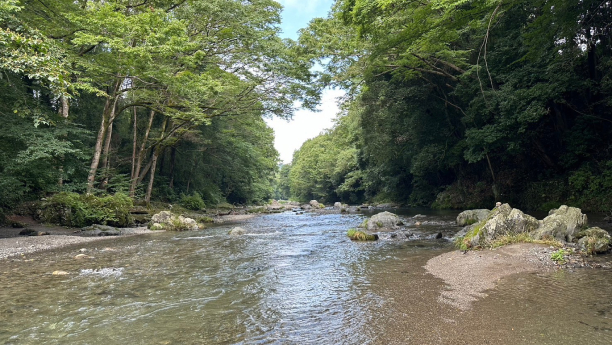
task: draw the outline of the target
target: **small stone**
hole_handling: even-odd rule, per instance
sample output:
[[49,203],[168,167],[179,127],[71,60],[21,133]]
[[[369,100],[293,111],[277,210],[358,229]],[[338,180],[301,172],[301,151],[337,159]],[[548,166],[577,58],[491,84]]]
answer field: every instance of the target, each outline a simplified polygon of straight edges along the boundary
[[74,259],[80,260],[87,259],[92,259],[94,258],[90,256],[85,254],[79,254],[75,256],[74,255]]
[[68,275],[69,273],[65,271],[57,270],[53,272],[52,275]]

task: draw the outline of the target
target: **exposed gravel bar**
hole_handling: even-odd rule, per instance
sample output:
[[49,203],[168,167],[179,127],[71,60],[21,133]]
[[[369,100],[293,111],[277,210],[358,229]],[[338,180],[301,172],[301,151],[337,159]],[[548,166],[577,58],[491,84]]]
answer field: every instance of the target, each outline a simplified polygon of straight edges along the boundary
[[[47,228],[37,227],[37,229],[43,229],[51,234],[44,236],[22,236],[16,237],[20,229],[0,229],[0,260],[19,255],[48,250],[61,248],[67,246],[81,243],[85,243],[114,238],[112,237],[88,237],[64,234],[70,230],[63,228]],[[128,228],[120,229],[122,232],[122,236],[126,236],[150,233],[153,232],[143,227],[137,228]]]
[[544,245],[525,243],[503,246],[493,250],[473,251],[463,252],[458,250],[443,254],[429,260],[424,267],[431,274],[443,280],[448,286],[448,290],[443,291],[439,297],[439,301],[450,304],[462,310],[466,310],[470,308],[473,301],[487,296],[486,291],[495,287],[497,281],[510,275],[525,272],[535,272],[553,269],[556,265],[550,258],[551,249]]

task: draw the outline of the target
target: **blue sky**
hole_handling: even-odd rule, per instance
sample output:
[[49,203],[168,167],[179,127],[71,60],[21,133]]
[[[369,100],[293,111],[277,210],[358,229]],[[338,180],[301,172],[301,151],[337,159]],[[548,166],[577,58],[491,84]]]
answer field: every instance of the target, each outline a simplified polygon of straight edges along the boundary
[[[285,163],[291,163],[293,151],[299,149],[303,142],[320,134],[324,129],[332,127],[334,118],[339,109],[336,104],[336,98],[344,94],[339,90],[326,90],[322,96],[322,102],[319,113],[299,109],[293,116],[293,120],[289,122],[276,118],[265,121],[275,130],[275,146],[280,155],[281,160]],[[299,29],[307,26],[311,19],[318,17],[326,17],[335,0],[276,0],[284,6],[281,27],[283,31],[282,37],[297,39]]]

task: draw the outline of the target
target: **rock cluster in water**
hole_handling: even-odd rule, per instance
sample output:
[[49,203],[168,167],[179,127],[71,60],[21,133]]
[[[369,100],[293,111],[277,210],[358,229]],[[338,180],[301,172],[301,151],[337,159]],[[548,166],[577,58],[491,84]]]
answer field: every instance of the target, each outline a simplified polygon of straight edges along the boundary
[[199,228],[198,224],[194,219],[176,215],[169,211],[162,211],[159,213],[154,215],[149,223],[149,229],[154,230],[182,231],[193,230],[198,230]]
[[583,214],[579,208],[564,206],[551,210],[546,218],[539,220],[522,212],[521,210],[513,208],[508,204],[501,204],[485,214],[484,210],[470,210],[460,213],[457,219],[457,224],[465,228],[454,236],[462,249],[466,249],[485,246],[489,245],[505,236],[521,236],[535,240],[554,240],[564,243],[576,243],[580,249],[590,254],[606,252],[611,249],[611,238],[607,231],[596,227],[589,228],[587,216]]

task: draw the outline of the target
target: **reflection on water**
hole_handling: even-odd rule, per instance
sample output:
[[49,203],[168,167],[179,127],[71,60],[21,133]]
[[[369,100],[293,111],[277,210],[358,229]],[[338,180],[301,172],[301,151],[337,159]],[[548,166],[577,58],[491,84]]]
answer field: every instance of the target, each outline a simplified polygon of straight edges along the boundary
[[[452,248],[447,242],[436,240],[406,241],[380,241],[376,243],[355,243],[346,239],[346,230],[362,222],[361,215],[307,215],[279,214],[260,217],[240,225],[249,233],[244,236],[228,236],[229,225],[196,232],[159,234],[94,243],[85,247],[92,260],[73,260],[80,247],[28,256],[19,261],[3,261],[0,270],[0,344],[411,344],[544,344],[575,343],[608,344],[612,330],[612,273],[600,270],[513,276],[501,282],[498,288],[465,313],[436,301],[444,283],[425,272],[422,267],[428,259]],[[431,233],[456,231],[448,224],[455,214],[434,214],[427,217],[433,224],[420,229]],[[69,276],[52,276],[54,270],[69,271]]]

